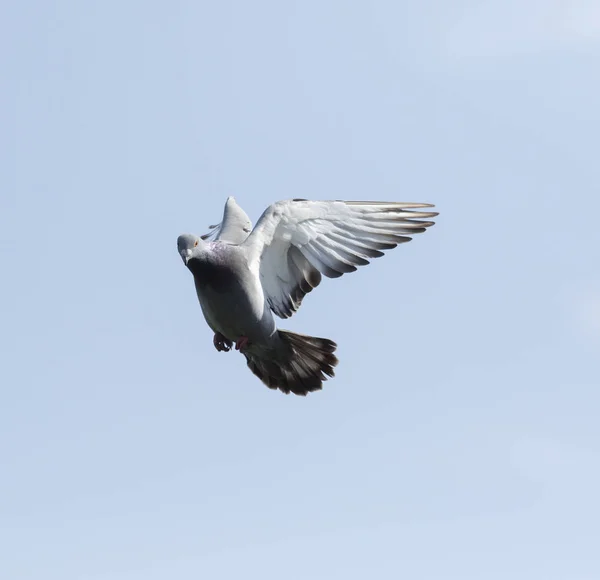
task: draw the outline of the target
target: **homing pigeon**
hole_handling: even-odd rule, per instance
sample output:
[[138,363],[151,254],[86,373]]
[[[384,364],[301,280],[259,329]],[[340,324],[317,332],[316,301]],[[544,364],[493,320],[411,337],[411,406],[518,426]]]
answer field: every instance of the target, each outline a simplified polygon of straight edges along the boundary
[[333,341],[277,329],[274,317],[288,318],[298,310],[305,295],[318,286],[323,275],[334,278],[353,271],[401,243],[411,241],[411,235],[423,232],[435,222],[427,221],[439,214],[428,211],[432,204],[371,201],[314,201],[295,199],[276,202],[267,208],[253,230],[251,221],[232,196],[228,197],[222,221],[203,236],[185,234],[178,237],[177,245],[180,256],[193,275],[197,294],[205,319],[214,332],[214,346],[219,351],[229,351],[233,346],[245,356],[248,367],[269,388],[300,395],[321,389],[323,381],[333,376],[338,360],[334,353],[337,346]]

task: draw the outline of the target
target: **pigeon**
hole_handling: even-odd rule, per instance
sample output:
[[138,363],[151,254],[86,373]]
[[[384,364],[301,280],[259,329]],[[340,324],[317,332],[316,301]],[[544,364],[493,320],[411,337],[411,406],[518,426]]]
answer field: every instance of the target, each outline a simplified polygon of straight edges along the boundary
[[243,354],[250,370],[270,389],[303,396],[322,389],[323,381],[333,377],[338,360],[335,354],[337,344],[331,340],[278,329],[274,317],[289,318],[299,309],[305,296],[320,284],[322,277],[336,278],[353,271],[401,243],[410,241],[412,235],[422,233],[435,223],[429,220],[439,214],[430,210],[433,204],[373,201],[313,201],[302,199],[278,201],[266,209],[255,226],[233,197],[228,197],[221,223],[210,227],[210,232],[204,235],[182,234],[177,239],[178,251],[185,265],[192,274],[198,299],[207,323],[214,333],[213,344],[218,351],[228,352],[234,347]]

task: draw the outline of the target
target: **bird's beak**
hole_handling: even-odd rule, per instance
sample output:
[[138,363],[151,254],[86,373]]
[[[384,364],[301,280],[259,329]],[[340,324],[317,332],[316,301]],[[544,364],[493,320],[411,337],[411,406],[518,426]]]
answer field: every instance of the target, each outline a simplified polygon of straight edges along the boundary
[[186,266],[192,254],[192,250],[190,249],[186,249],[181,251],[181,256],[183,260]]

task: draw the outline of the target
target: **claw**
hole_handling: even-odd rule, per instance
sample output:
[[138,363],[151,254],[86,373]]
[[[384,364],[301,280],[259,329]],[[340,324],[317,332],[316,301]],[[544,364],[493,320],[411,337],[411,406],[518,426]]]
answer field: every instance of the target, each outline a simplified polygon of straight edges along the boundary
[[213,343],[217,351],[221,352],[222,351],[226,352],[230,351],[232,346],[233,342],[220,333],[216,332],[214,336]]

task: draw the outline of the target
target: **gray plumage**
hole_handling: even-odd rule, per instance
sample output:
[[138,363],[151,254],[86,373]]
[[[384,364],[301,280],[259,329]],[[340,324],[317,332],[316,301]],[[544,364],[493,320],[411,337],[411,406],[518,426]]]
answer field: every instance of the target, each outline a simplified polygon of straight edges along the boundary
[[421,203],[289,200],[276,203],[267,208],[253,229],[250,219],[230,196],[226,203],[222,222],[204,236],[182,235],[177,239],[178,251],[193,276],[199,301],[207,323],[215,333],[215,345],[218,350],[229,350],[235,342],[246,358],[248,367],[270,388],[302,395],[322,388],[322,382],[334,374],[336,344],[331,340],[312,337],[277,329],[273,314],[283,318],[291,317],[299,308],[305,295],[319,285],[323,275],[334,278],[353,271],[401,243],[409,241],[412,235],[423,232],[434,223],[428,220],[438,214],[427,210],[434,206]]
[[244,211],[236,202],[234,198],[230,196],[226,201],[223,217],[221,223],[209,227],[211,231],[207,234],[200,237],[204,240],[220,240],[234,244],[240,244],[244,242],[252,230],[252,223],[250,219]]

